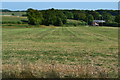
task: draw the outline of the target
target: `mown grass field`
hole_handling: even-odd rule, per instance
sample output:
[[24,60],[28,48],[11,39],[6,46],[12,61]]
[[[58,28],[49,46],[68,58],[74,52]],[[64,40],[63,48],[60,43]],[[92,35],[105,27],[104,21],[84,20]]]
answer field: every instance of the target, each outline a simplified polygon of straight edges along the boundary
[[21,15],[26,14],[26,12],[0,12],[0,15],[10,15],[14,14],[14,16],[23,16]]
[[77,27],[53,27],[47,28],[49,27],[43,28],[2,28],[3,34],[2,33],[3,39],[3,44],[2,42],[3,50],[2,60],[3,72],[3,77],[22,77],[39,77],[48,78],[53,76],[54,77],[62,77],[60,78],[69,77],[79,77],[77,78],[86,77],[90,77],[94,78],[105,77],[114,78],[118,77],[118,28],[108,27],[92,27],[81,26]]
[[16,16],[2,16],[2,21],[5,22],[5,21],[8,22],[15,22],[23,20],[27,20],[27,17],[23,17],[19,16],[20,17]]

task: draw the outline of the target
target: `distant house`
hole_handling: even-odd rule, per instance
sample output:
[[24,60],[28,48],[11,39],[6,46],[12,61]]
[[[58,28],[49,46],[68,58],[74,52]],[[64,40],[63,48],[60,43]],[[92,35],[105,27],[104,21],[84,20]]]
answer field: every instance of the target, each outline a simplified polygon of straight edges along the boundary
[[104,23],[106,21],[102,20],[93,20],[92,25],[95,26],[99,26],[100,23]]

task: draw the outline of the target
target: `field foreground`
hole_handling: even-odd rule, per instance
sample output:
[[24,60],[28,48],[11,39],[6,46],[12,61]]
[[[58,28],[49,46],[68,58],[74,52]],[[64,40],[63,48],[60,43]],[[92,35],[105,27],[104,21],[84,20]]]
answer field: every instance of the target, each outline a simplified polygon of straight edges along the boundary
[[55,27],[51,28],[12,28],[14,29],[7,28],[3,28],[3,63],[3,70],[3,77],[18,77],[22,78],[31,77],[42,78],[40,77],[47,78],[53,78],[58,77],[56,78],[74,77],[81,78],[85,77],[85,78],[89,77],[96,78],[102,77],[103,78],[114,78],[118,77],[118,30],[117,28],[97,27]]

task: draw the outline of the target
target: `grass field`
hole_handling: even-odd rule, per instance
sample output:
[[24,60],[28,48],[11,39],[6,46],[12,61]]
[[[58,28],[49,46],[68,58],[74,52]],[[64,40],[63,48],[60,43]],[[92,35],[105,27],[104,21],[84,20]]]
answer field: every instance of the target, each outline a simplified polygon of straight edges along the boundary
[[61,78],[68,77],[80,77],[78,78],[85,77],[93,77],[91,78],[98,77],[106,77],[113,78],[118,77],[118,28],[100,27],[89,27],[82,26],[78,27],[61,27],[41,28],[12,28],[14,29],[7,28],[3,28],[3,45],[2,43],[3,49],[3,62],[2,60],[3,66],[3,77],[42,77],[44,78],[49,77],[47,78],[54,77],[63,77]]
[[21,16],[27,13],[25,12],[0,12],[0,15],[10,15],[14,14],[14,16]]
[[[27,17],[15,16],[2,16],[2,22],[7,22],[7,25],[9,23],[13,23],[14,21],[14,23],[18,22],[22,22],[22,20],[27,20]],[[0,15],[0,17],[1,17],[1,16]]]
[[26,17],[22,17],[12,16],[2,16],[2,20],[3,22],[6,21],[11,22],[9,21],[13,22],[17,21],[15,22],[23,20],[27,20],[27,18]]

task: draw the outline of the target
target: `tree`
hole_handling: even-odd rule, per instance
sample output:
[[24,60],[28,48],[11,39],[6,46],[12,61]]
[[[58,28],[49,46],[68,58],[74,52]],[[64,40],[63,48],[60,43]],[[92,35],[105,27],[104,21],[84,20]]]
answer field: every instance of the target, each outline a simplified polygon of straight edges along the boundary
[[63,24],[65,24],[67,21],[67,17],[65,15],[62,11],[57,11],[56,14],[57,19],[58,17],[61,18]]
[[78,13],[74,13],[74,18],[75,20],[79,20],[79,14]]
[[50,25],[54,25],[54,23],[55,23],[57,18],[56,17],[54,9],[50,9],[52,10],[47,10],[43,12],[42,13],[44,18],[43,23],[43,24],[49,26]]
[[117,15],[115,18],[115,22],[120,23],[120,15]]
[[0,12],[13,12],[11,10],[5,9],[0,9]]
[[86,21],[90,26],[91,24],[94,19],[94,18],[91,14],[87,14]]
[[85,20],[86,16],[86,14],[84,13],[75,12],[74,15],[74,19],[77,20]]
[[31,8],[27,10],[28,23],[32,25],[38,25],[42,24],[43,18],[42,13],[37,10],[31,9]]
[[94,11],[90,11],[89,14],[91,14],[94,18],[95,20],[99,20],[100,18],[100,14],[98,12]]
[[16,14],[12,13],[12,17],[13,16]]
[[50,25],[54,25],[58,26],[58,22],[59,20],[61,24],[65,24],[67,22],[67,18],[63,12],[58,10],[50,9],[42,12],[43,14],[44,19],[43,24],[49,26]]
[[114,17],[109,13],[105,12],[102,14],[103,19],[107,22],[113,22],[114,21]]
[[56,23],[53,25],[58,26],[62,26],[63,24],[62,20],[60,19],[62,18],[57,18]]
[[74,17],[72,12],[67,11],[63,13],[66,15],[67,19],[73,19],[73,17]]

